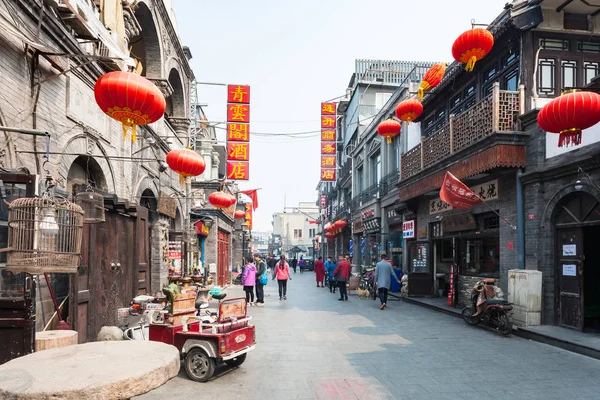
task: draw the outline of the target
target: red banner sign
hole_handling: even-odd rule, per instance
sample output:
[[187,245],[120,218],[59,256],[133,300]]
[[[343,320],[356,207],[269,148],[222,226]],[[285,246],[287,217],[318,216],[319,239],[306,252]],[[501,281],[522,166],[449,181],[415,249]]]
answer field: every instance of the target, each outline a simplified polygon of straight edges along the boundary
[[447,171],[440,192],[440,199],[452,207],[459,209],[467,209],[482,202],[482,200],[469,188],[452,174]]
[[336,103],[327,102],[323,102],[322,104],[321,102],[321,115],[336,115]]
[[249,124],[235,123],[227,123],[227,141],[234,141],[249,142]]
[[253,221],[253,214],[252,203],[246,203],[245,208],[245,217],[246,223],[248,230],[252,231]]
[[334,143],[322,142],[321,145],[321,154],[328,154],[335,155],[336,153],[336,144]]
[[250,116],[250,86],[246,85],[228,85],[227,88],[227,150],[227,179],[234,180],[249,180],[249,165],[250,155],[249,150],[250,132],[249,128]]
[[336,170],[334,169],[321,169],[321,180],[324,181],[335,181],[336,179]]
[[335,129],[336,125],[336,118],[331,116],[321,116],[321,128],[324,129],[331,128]]
[[249,162],[237,161],[227,161],[227,179],[234,180],[249,180]]
[[250,104],[250,86],[244,85],[228,85],[228,103],[239,103]]
[[327,205],[327,195],[320,195],[319,203],[319,207],[322,209],[325,209]]
[[336,130],[326,129],[325,129],[321,131],[321,141],[336,141]]
[[249,161],[249,143],[238,143],[234,142],[232,143],[228,143],[227,147],[228,149],[227,156],[227,160],[242,161]]
[[249,123],[250,119],[250,105],[231,103],[227,105],[227,122],[234,122]]
[[321,156],[321,167],[324,168],[335,168],[336,166],[336,156]]

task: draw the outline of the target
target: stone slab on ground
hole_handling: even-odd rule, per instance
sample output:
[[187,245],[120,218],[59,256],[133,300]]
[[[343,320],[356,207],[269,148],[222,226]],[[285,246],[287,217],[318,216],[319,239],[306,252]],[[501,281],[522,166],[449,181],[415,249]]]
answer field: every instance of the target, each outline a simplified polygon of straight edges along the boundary
[[33,400],[49,399],[58,400],[127,399],[147,392],[160,386],[178,374],[180,367],[180,359],[179,352],[175,347],[158,342],[138,341],[105,341],[75,345],[38,352],[15,359],[0,366],[0,399]]

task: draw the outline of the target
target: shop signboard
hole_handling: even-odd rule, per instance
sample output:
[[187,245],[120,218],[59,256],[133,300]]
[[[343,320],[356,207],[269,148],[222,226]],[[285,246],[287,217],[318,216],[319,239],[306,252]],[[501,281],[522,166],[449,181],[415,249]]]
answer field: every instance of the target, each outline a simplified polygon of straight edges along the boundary
[[234,180],[250,180],[249,171],[249,150],[250,132],[249,128],[250,116],[250,86],[246,85],[227,85],[228,96],[227,113],[227,179]]
[[402,215],[400,215],[396,212],[394,208],[391,208],[387,210],[387,220],[388,226],[394,225],[401,224],[403,220]]
[[181,275],[181,254],[182,256],[181,247],[181,241],[169,241],[168,244],[169,273],[171,275]]
[[364,230],[363,221],[361,217],[360,217],[353,221],[353,225],[352,229],[353,233],[362,233]]
[[158,212],[172,218],[176,218],[177,207],[178,203],[177,199],[169,196],[164,192],[160,192],[159,197],[157,208]]
[[403,223],[403,238],[406,239],[414,239],[415,237],[415,220],[408,220]]
[[[496,200],[499,198],[498,181],[497,179],[469,187],[478,197],[484,201]],[[429,214],[432,215],[454,209],[454,208],[443,201],[439,198],[430,200],[429,205]]]
[[336,181],[337,159],[336,149],[337,137],[337,104],[332,102],[323,102],[320,107],[321,115],[321,163],[320,161],[321,174],[320,181]]
[[447,233],[464,231],[473,230],[477,230],[477,225],[476,220],[474,216],[470,211],[465,213],[447,216],[442,219],[442,226],[443,232]]
[[366,220],[363,221],[364,231],[366,233],[376,233],[381,231],[381,218],[376,217],[378,218],[373,218]]

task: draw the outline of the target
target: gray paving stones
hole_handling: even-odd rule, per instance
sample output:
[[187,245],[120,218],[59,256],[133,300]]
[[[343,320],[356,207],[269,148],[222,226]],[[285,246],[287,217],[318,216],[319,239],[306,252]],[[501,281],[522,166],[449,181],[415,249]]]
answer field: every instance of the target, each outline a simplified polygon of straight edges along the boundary
[[[182,373],[161,387],[145,395],[141,399],[187,398],[200,392],[204,398],[233,400],[238,399],[308,400],[385,399],[467,399],[488,400],[503,399],[600,399],[600,361],[516,337],[504,338],[492,331],[468,326],[459,319],[409,303],[394,301],[383,311],[379,310],[378,301],[359,300],[351,293],[349,302],[341,302],[327,290],[314,288],[314,276],[310,273],[292,275],[294,279],[288,285],[288,301],[277,301],[276,287],[270,283],[266,288],[266,304],[264,308],[252,307],[249,311],[257,328],[257,348],[238,369],[223,368],[220,376],[204,384],[192,382]],[[228,298],[243,294],[239,287],[228,288]]]

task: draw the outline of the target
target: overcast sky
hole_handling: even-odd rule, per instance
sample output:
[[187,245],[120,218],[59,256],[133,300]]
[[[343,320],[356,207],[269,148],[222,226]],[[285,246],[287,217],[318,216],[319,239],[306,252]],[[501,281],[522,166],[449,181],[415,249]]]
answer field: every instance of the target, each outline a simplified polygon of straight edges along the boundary
[[[353,72],[355,59],[372,59],[426,61],[452,61],[451,47],[454,40],[460,33],[471,28],[472,18],[479,24],[490,24],[509,0],[343,0],[306,0],[302,1],[276,0],[172,0],[182,44],[190,47],[193,57],[191,62],[197,81],[251,85],[251,132],[282,133],[319,131],[320,102],[343,95]],[[260,204],[254,218],[254,230],[271,230],[272,213],[282,211],[285,203],[290,208],[302,201],[316,201],[320,167],[319,133],[300,138],[251,136],[250,181],[239,184],[242,189],[263,188],[259,193]],[[209,106],[205,109],[210,121],[225,121],[226,88],[217,86],[199,86],[199,101]],[[220,132],[219,139],[224,140],[224,134]]]

